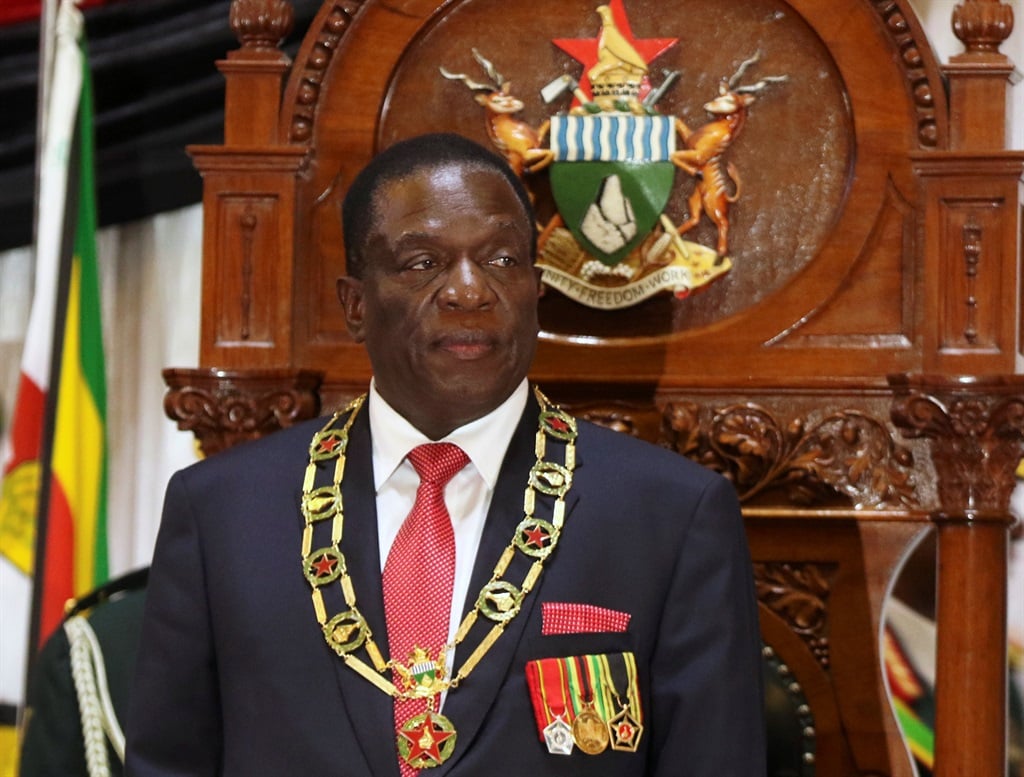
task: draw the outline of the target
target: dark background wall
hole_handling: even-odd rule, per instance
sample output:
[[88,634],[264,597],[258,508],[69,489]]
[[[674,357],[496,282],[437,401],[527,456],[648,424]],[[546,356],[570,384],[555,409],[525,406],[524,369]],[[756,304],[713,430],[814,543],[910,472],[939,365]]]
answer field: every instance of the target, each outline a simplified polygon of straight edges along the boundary
[[[184,149],[187,144],[222,142],[223,80],[214,63],[239,46],[228,24],[230,0],[109,0],[101,4],[87,5],[84,11],[94,86],[97,180],[101,226],[132,220],[201,200],[201,181]],[[36,117],[39,59],[39,22],[27,0],[16,0],[0,12],[0,250],[32,242]],[[294,0],[295,28],[283,48],[293,55],[319,4],[319,0]]]

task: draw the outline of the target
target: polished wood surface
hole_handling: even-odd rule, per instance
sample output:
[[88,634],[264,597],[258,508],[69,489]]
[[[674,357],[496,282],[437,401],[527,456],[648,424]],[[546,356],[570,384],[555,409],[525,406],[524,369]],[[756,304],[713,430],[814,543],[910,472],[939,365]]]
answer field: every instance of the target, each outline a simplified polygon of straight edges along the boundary
[[[615,312],[589,309],[549,289],[541,301],[542,336],[532,374],[550,396],[583,417],[670,448],[726,474],[742,496],[756,570],[764,636],[809,701],[817,775],[911,775],[912,771],[886,697],[878,636],[886,595],[905,560],[925,538],[936,537],[938,657],[936,776],[999,774],[1005,761],[1005,586],[1013,468],[1024,453],[1024,378],[1013,373],[1024,354],[1019,243],[1023,152],[1006,150],[1007,106],[1015,67],[998,49],[1014,24],[1009,4],[995,0],[965,0],[950,19],[965,52],[938,63],[907,0],[624,0],[636,36],[680,39],[653,65],[682,73],[658,107],[696,127],[708,119],[702,106],[743,59],[762,52],[751,78],[787,75],[759,94],[728,157],[742,174],[743,196],[730,210],[730,273],[683,300],[666,294]],[[483,76],[470,51],[475,47],[510,80],[525,106],[519,118],[534,126],[567,104],[546,105],[535,95],[555,75],[579,75],[579,66],[550,40],[594,37],[600,25],[592,2],[326,0],[292,64],[275,47],[292,21],[287,0],[234,0],[231,19],[241,45],[218,64],[226,80],[225,144],[189,149],[204,180],[205,230],[201,350],[198,369],[168,371],[168,412],[184,428],[196,429],[208,453],[293,422],[364,391],[371,370],[363,349],[347,337],[334,283],[345,272],[338,209],[349,181],[376,151],[401,138],[429,130],[452,130],[488,143],[483,110],[463,83],[442,78],[438,68]],[[526,174],[542,223],[554,210],[547,173]],[[665,212],[678,224],[686,215],[688,187],[677,183]],[[706,219],[686,237],[713,247],[716,228]]]

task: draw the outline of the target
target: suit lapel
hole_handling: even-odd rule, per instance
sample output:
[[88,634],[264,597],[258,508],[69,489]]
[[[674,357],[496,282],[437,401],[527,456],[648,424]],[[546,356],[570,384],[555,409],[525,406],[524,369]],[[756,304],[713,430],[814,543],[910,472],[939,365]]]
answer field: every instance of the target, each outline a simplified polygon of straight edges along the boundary
[[[523,519],[523,498],[530,471],[536,461],[535,446],[539,407],[532,394],[507,451],[485,524],[463,613],[473,609],[480,591],[490,578],[495,564],[512,539],[517,526]],[[504,632],[475,668],[469,678],[448,694],[443,711],[456,727],[458,738],[456,749],[451,758],[437,769],[436,776],[441,777],[457,762],[476,736],[487,713],[497,700],[498,692],[510,670],[514,670],[512,663],[544,581],[543,574],[523,603],[520,613],[506,625]],[[454,671],[458,669],[495,624],[481,616],[455,654]],[[533,560],[518,552],[502,578],[519,587]],[[537,493],[535,513],[537,517],[550,520],[554,499]],[[560,461],[561,446],[548,441],[548,456]],[[566,517],[571,511],[578,496],[573,490],[566,496]],[[547,563],[557,563],[557,550]]]
[[[377,645],[386,656],[388,643],[386,635],[380,565],[375,493],[373,488],[372,451],[369,429],[368,412],[364,409],[351,428],[343,485],[344,533],[341,543],[356,594],[358,608],[367,621]],[[336,662],[336,674],[343,701],[360,748],[375,775],[399,775],[395,745],[393,706],[391,698],[347,666],[339,656]],[[357,655],[368,663],[363,650]]]

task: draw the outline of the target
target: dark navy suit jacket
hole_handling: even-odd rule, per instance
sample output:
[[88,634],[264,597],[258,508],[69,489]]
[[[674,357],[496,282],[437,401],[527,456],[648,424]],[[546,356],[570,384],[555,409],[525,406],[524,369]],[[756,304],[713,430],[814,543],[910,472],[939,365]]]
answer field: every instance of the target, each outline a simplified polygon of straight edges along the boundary
[[[734,489],[724,479],[676,454],[581,421],[574,484],[568,496],[564,531],[542,577],[517,616],[465,682],[448,694],[443,711],[457,729],[456,749],[446,763],[423,772],[424,777],[587,775],[591,777],[760,777],[765,770],[758,625],[749,554]],[[127,774],[137,777],[168,777],[172,775],[398,777],[391,699],[345,665],[323,640],[301,567],[299,502],[309,442],[322,418],[225,452],[176,474],[170,482],[154,559],[128,730]],[[645,728],[638,752],[550,754],[540,739],[525,678],[525,663],[536,658],[633,651],[636,659]],[[382,650],[387,651],[367,412],[352,427],[343,487],[345,521],[342,541],[360,608]],[[522,518],[524,488],[533,462],[538,407],[531,399],[508,450],[486,523],[464,612],[470,608]],[[626,632],[542,635],[541,616],[543,602],[588,603],[631,614]],[[492,624],[481,618],[455,656],[457,668]],[[530,561],[519,553],[504,578],[518,585]],[[548,503],[536,515],[551,516]]]

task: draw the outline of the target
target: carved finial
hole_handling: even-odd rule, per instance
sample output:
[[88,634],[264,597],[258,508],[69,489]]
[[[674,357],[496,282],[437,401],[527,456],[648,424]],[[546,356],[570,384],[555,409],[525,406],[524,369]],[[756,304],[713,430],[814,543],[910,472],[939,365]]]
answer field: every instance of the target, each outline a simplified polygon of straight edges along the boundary
[[956,37],[964,43],[967,53],[997,52],[1001,43],[1008,38],[1012,31],[1014,18],[1012,6],[997,0],[968,0],[954,8],[952,19],[952,26]]
[[230,11],[230,24],[243,48],[268,49],[275,49],[292,30],[294,11],[289,0],[232,0]]

